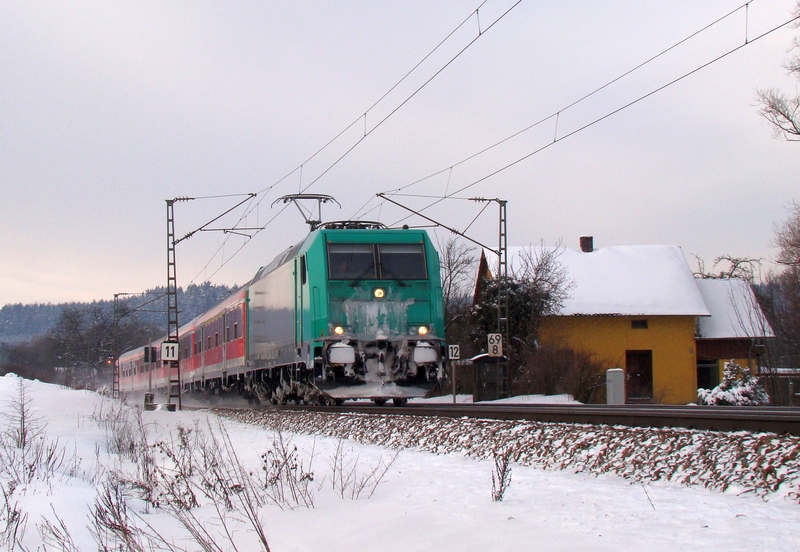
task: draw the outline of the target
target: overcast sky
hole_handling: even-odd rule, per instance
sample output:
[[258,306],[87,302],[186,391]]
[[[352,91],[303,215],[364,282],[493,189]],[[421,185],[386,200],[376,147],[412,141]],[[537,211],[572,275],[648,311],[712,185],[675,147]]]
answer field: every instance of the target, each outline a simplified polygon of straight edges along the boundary
[[[0,303],[111,299],[114,293],[139,291],[166,283],[166,199],[266,191],[213,227],[258,226],[276,218],[251,239],[214,232],[202,232],[177,245],[177,282],[243,283],[284,248],[300,240],[308,230],[298,212],[270,206],[279,196],[300,191],[333,195],[342,205],[323,209],[326,221],[360,217],[393,225],[406,216],[402,210],[374,199],[375,192],[395,190],[441,170],[441,174],[404,190],[407,194],[441,196],[462,188],[549,144],[540,152],[458,194],[508,199],[509,245],[559,242],[577,248],[580,234],[593,234],[596,245],[675,244],[707,261],[724,254],[772,259],[777,253],[770,245],[775,223],[785,219],[789,202],[799,197],[800,145],[777,140],[755,107],[757,89],[777,86],[793,94],[798,88],[782,67],[796,31],[786,27],[616,114],[562,140],[568,134],[790,19],[794,1],[760,0],[574,107],[566,106],[743,4],[739,1],[523,1],[487,30],[515,0],[490,0],[436,52],[374,108],[369,108],[478,7],[479,0],[433,2],[47,2],[6,0],[0,6]],[[178,202],[175,207],[177,235],[188,233],[238,202],[237,197]],[[445,224],[464,230],[478,214],[482,205],[454,198],[434,205],[425,212]],[[497,208],[493,204],[470,226],[469,234],[482,243],[497,244]],[[448,167],[560,110],[556,117],[466,163]],[[474,39],[472,45],[415,95],[408,97]],[[306,160],[352,122],[357,123],[317,157]],[[435,200],[417,197],[396,198],[420,209]]]

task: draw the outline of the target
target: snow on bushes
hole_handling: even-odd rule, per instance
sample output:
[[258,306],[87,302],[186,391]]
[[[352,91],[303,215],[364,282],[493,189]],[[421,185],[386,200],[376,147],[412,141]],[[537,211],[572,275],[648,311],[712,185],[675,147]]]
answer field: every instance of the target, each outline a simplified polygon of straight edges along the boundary
[[394,415],[342,414],[214,409],[217,414],[243,422],[300,434],[314,434],[400,449],[413,448],[438,454],[457,453],[488,460],[501,451],[508,454],[511,461],[551,470],[567,469],[594,474],[614,474],[637,481],[671,481],[723,491],[751,492],[761,496],[778,494],[800,501],[800,437],[763,433],[705,431],[675,428],[641,428],[616,426]]
[[752,375],[749,368],[741,366],[733,360],[724,364],[723,382],[711,390],[703,389],[698,389],[698,404],[729,406],[756,406],[769,404],[769,397],[757,378]]

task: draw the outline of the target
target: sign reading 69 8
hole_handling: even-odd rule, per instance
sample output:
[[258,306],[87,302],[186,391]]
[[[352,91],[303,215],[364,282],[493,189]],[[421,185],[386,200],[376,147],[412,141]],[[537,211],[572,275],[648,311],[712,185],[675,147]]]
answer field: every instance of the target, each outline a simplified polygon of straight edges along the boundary
[[498,333],[491,333],[487,334],[488,342],[488,357],[503,357],[503,339],[502,334]]

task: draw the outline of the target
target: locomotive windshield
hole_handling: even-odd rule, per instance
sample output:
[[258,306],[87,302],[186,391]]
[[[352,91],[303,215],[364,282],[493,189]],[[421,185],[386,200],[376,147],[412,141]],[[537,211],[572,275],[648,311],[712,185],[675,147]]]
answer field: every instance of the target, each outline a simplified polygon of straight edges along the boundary
[[[388,279],[393,280],[416,279],[427,279],[427,272],[423,244],[328,244],[329,275],[332,280]],[[375,262],[376,257],[380,262]]]
[[369,244],[328,244],[330,279],[335,280],[360,279],[376,279],[376,270],[373,246]]
[[378,246],[382,279],[426,279],[426,267],[424,251],[422,244],[382,244]]

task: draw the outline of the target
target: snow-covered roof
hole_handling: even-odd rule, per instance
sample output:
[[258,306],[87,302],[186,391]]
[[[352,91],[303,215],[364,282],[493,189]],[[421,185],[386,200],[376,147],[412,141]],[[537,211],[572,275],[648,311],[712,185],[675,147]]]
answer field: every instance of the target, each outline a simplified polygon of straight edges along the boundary
[[711,313],[711,317],[698,319],[698,337],[709,339],[742,338],[753,337],[774,337],[774,333],[765,318],[750,287],[745,281],[737,279],[703,279],[695,281],[705,303]]
[[[695,284],[695,280],[681,249],[676,246],[641,245],[637,246],[618,246],[598,248],[588,253],[573,249],[559,248],[557,260],[566,270],[572,286],[559,315],[628,315],[637,316],[660,315],[709,316],[709,312]],[[508,247],[509,273],[521,270],[525,257],[547,248],[528,246],[530,247]],[[496,274],[497,255],[489,250],[484,250],[487,262]]]

